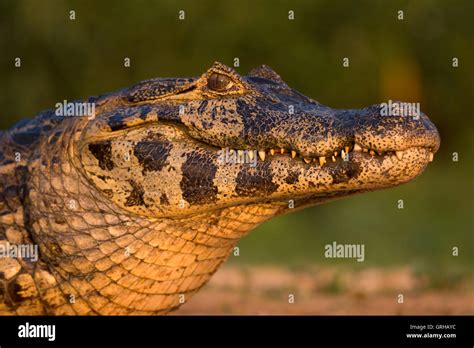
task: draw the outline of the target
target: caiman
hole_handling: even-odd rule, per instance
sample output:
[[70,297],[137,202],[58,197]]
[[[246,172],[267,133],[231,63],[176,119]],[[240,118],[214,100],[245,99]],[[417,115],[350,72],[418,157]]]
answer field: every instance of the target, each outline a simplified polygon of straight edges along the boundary
[[323,105],[289,87],[276,72],[266,66],[257,67],[244,77],[219,62],[196,78],[162,78],[147,80],[116,92],[88,98],[86,102],[94,106],[93,117],[59,115],[55,108],[39,113],[34,119],[22,121],[0,134],[0,252],[0,314],[37,315],[144,315],[164,314],[178,308],[203,286],[226,259],[241,238],[258,225],[277,215],[359,193],[395,186],[410,181],[422,172],[438,150],[440,139],[436,128],[423,112],[417,117],[382,115],[380,104],[361,109],[334,109]]

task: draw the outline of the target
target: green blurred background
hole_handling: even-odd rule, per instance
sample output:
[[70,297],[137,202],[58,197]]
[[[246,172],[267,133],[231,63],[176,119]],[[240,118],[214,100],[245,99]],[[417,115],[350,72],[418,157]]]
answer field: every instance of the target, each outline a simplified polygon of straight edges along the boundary
[[[393,99],[418,102],[438,127],[442,140],[441,148],[434,161],[420,178],[401,187],[354,197],[280,217],[264,224],[240,242],[240,257],[230,257],[233,264],[278,264],[300,267],[311,265],[340,265],[344,267],[391,266],[408,265],[423,273],[430,273],[446,284],[461,276],[474,274],[473,165],[473,104],[474,98],[473,1],[254,1],[88,1],[34,0],[4,1],[0,1],[0,127],[5,130],[21,118],[30,117],[64,99],[72,100],[115,90],[152,77],[199,76],[216,60],[231,66],[238,57],[241,65],[235,69],[242,74],[261,64],[267,64],[276,70],[289,85],[324,104],[337,108],[358,108]],[[353,260],[324,259],[324,245],[332,242],[365,244],[366,262],[358,263]],[[21,69],[13,67],[16,56],[22,59]],[[341,66],[344,56],[351,60],[348,69]],[[124,68],[124,57],[131,58],[131,68]],[[452,67],[453,56],[459,58],[459,68]],[[453,151],[459,153],[459,162],[452,162]],[[185,10],[185,20],[178,20],[179,10]],[[288,20],[289,10],[295,11],[295,20]],[[398,199],[404,200],[404,209],[397,209]],[[69,20],[70,10],[75,10],[76,20]],[[459,257],[452,256],[452,249],[459,247]],[[404,12],[404,20],[397,19],[399,9]]]

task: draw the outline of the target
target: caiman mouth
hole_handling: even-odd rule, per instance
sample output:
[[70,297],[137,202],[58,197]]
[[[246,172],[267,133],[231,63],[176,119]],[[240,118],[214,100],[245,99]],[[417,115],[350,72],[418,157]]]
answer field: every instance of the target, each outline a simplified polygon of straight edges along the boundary
[[[198,137],[186,127],[177,123],[163,121],[128,128],[91,137],[84,133],[85,139],[78,147],[81,154],[81,166],[84,173],[96,187],[120,207],[138,214],[157,217],[178,217],[212,211],[231,206],[270,202],[284,210],[290,200],[294,201],[298,208],[357,193],[395,186],[409,181],[421,174],[433,157],[439,146],[439,137],[423,133],[418,137],[412,137],[410,142],[405,142],[408,148],[380,150],[385,143],[387,147],[396,144],[397,138],[379,138],[375,136],[353,134],[351,139],[368,138],[373,147],[365,146],[359,142],[349,142],[341,148],[325,152],[324,156],[309,156],[292,148],[268,146],[253,150],[249,144],[242,142],[239,149],[223,148],[215,141]],[[314,150],[310,143],[309,152]],[[302,146],[297,141],[294,146]]]
[[428,146],[415,146],[402,150],[391,150],[385,151],[375,150],[368,147],[364,147],[355,142],[351,146],[347,146],[328,155],[315,157],[305,156],[293,150],[282,148],[273,148],[266,150],[231,149],[226,151],[234,152],[236,157],[244,160],[247,156],[250,160],[254,160],[255,153],[261,161],[265,161],[270,156],[286,156],[295,160],[301,160],[307,164],[318,165],[321,167],[329,163],[336,163],[339,161],[347,161],[352,158],[355,153],[359,153],[359,158],[363,158],[370,159],[370,157],[375,157],[375,159],[385,158],[389,158],[393,161],[402,161],[404,157],[405,153],[412,152],[413,149],[420,149],[425,150],[428,154],[429,163],[433,161],[436,150]]

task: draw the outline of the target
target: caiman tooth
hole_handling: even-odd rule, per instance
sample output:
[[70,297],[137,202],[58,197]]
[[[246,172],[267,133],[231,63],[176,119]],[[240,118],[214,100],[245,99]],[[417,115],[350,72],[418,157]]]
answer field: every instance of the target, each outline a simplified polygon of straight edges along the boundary
[[291,153],[291,158],[295,158],[296,156],[296,151],[292,150]]
[[320,158],[319,156],[319,162],[320,166],[322,166],[326,163],[326,159],[325,156],[321,156]]
[[254,152],[255,151],[252,150],[248,151],[248,155],[251,160],[255,159],[254,158]]
[[353,150],[356,152],[361,152],[362,150],[362,148],[359,144],[355,143],[354,146]]
[[396,157],[400,160],[402,160],[404,152],[405,151],[396,151],[395,154],[396,152]]
[[392,155],[391,158],[392,163],[394,163],[398,162],[398,158],[394,155]]
[[335,158],[336,157],[338,157],[338,153],[336,150],[334,153]]
[[331,157],[333,162],[337,161],[336,160],[335,156],[333,156]]
[[364,152],[368,152],[368,149],[367,148],[363,148],[362,151]]
[[304,162],[308,164],[311,163],[311,158],[309,158],[303,157]]
[[265,161],[266,154],[264,150],[259,150],[258,152],[259,158],[262,160],[260,161]]
[[430,151],[429,158],[429,162],[432,162],[434,158],[434,154],[431,152]]
[[243,156],[243,150],[237,150],[238,156],[241,157]]
[[349,153],[349,148],[350,150],[349,146],[345,146],[345,152],[348,153]]
[[285,149],[284,148],[280,148],[280,153],[283,154],[285,153]]
[[275,150],[274,149],[270,149],[270,154],[273,155],[275,154]]
[[374,150],[370,150],[369,153],[371,156],[374,156],[375,154]]
[[345,157],[346,152],[343,150],[341,150],[341,158],[344,159]]

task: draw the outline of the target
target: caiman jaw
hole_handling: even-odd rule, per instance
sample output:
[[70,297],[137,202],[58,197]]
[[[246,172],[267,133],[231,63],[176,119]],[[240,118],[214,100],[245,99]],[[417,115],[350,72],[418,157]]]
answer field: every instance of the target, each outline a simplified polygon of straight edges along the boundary
[[402,161],[405,153],[413,148],[423,148],[429,151],[429,162],[433,162],[434,156],[433,149],[429,147],[420,147],[422,146],[413,147],[403,150],[384,151],[374,150],[369,148],[363,147],[357,143],[350,146],[346,146],[342,149],[333,152],[331,155],[314,157],[306,156],[300,154],[296,151],[282,148],[272,148],[268,150],[242,150],[243,149],[230,150],[236,152],[238,156],[242,157],[247,153],[251,160],[253,159],[254,153],[256,151],[260,160],[265,161],[268,156],[278,156],[282,155],[291,157],[291,159],[301,159],[304,163],[309,164],[318,165],[322,167],[326,164],[332,162],[336,162],[340,160],[349,160],[356,152],[365,153],[372,157],[388,157],[393,161]]

